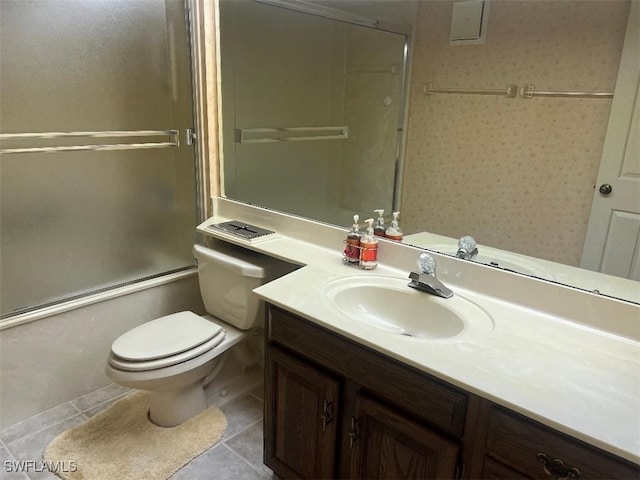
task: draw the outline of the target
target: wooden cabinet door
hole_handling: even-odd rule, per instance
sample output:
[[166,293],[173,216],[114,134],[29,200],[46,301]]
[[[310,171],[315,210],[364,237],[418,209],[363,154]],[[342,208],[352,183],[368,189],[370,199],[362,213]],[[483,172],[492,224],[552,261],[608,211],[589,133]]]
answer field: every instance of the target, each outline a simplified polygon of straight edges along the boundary
[[310,365],[269,345],[266,352],[265,405],[265,445],[264,462],[281,478],[312,479],[334,479],[335,465],[337,421],[337,413],[339,398],[339,381]]
[[420,424],[415,422],[370,398],[359,394],[356,404],[356,414],[351,420],[351,427],[349,434],[353,451],[351,467],[351,478],[366,479],[452,479],[456,477],[456,469],[458,462],[459,444]]

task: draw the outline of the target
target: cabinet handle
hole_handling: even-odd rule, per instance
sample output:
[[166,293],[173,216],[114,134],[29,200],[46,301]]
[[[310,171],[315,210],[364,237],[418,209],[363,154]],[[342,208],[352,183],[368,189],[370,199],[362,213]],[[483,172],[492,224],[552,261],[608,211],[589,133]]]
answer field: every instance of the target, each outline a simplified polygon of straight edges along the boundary
[[581,474],[579,469],[565,464],[564,461],[558,458],[550,459],[550,457],[544,453],[538,453],[536,457],[539,462],[543,465],[544,470],[547,475],[552,476],[558,480],[579,480]]
[[333,403],[327,400],[323,400],[323,409],[322,413],[320,417],[322,422],[322,431],[325,432],[327,426],[331,421],[332,420],[331,415],[330,408],[332,404]]
[[349,445],[350,449],[353,449],[354,444],[356,440],[357,440],[359,436],[359,432],[358,419],[354,417],[351,417],[351,427],[348,432],[349,440]]

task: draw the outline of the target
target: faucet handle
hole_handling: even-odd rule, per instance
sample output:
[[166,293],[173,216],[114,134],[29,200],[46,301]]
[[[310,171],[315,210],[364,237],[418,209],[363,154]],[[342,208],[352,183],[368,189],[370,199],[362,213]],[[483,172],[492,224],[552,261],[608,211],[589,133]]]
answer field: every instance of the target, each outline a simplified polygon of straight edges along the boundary
[[478,250],[476,242],[474,238],[470,236],[462,236],[458,241],[458,249],[455,257],[472,260],[477,256]]
[[420,254],[416,263],[420,271],[428,275],[436,276],[436,262],[432,255],[425,252]]
[[458,241],[458,247],[459,249],[463,249],[468,252],[472,251],[476,246],[476,242],[474,238],[470,236],[462,236]]

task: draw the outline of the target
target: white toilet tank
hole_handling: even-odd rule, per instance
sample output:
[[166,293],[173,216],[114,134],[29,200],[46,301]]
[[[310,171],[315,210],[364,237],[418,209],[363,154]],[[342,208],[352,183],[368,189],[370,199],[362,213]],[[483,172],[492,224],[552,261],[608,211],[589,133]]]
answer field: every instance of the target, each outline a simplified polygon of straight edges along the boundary
[[193,254],[198,262],[198,272],[201,295],[207,312],[223,321],[243,330],[263,325],[264,319],[264,302],[259,300],[252,290],[265,283],[293,270],[294,267],[272,258],[252,251],[223,242],[217,242],[213,248],[209,248],[196,244],[193,248]]

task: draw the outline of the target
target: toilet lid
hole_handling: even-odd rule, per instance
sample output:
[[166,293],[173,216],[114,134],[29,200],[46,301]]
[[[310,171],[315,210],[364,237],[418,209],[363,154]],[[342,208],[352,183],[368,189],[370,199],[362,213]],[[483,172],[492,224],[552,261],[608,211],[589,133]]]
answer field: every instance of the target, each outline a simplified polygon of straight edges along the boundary
[[156,370],[173,366],[190,360],[211,351],[223,342],[227,333],[223,330],[208,341],[192,349],[171,356],[153,360],[139,361],[133,361],[121,359],[114,355],[110,355],[108,360],[110,365],[118,369],[133,372],[141,371]]
[[113,355],[125,360],[136,362],[155,360],[173,356],[193,349],[207,342],[218,335],[222,331],[222,327],[191,312],[186,311],[165,316],[143,324],[133,329],[116,339],[111,347]]

